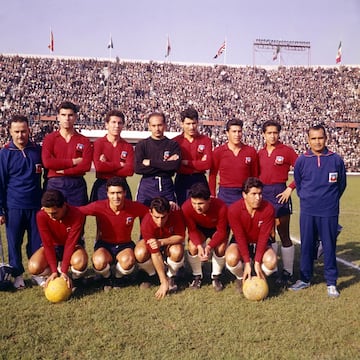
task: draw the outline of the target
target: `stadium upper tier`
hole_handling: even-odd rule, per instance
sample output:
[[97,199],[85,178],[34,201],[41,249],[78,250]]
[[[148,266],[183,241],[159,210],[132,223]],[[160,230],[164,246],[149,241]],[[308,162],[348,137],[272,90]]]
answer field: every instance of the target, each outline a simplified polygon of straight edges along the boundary
[[[343,155],[348,171],[360,171],[359,131],[360,107],[360,67],[282,67],[270,69],[255,67],[240,67],[220,65],[191,65],[149,62],[102,61],[94,59],[66,59],[0,55],[0,120],[3,125],[13,113],[22,113],[34,120],[33,133],[36,140],[40,141],[46,132],[51,131],[57,123],[36,121],[42,116],[55,116],[57,104],[66,99],[80,105],[78,127],[82,129],[104,129],[103,117],[109,109],[118,108],[126,114],[126,130],[146,131],[146,115],[155,110],[160,110],[167,114],[168,131],[179,131],[179,114],[185,107],[194,106],[199,112],[202,124],[202,130],[212,137],[215,146],[225,141],[224,127],[220,125],[230,118],[237,117],[244,121],[244,141],[258,148],[262,146],[261,125],[266,119],[277,119],[283,127],[281,138],[284,142],[293,146],[299,154],[306,148],[306,129],[312,123],[324,123],[330,132],[329,147]],[[6,141],[7,133],[2,125],[1,142]],[[340,122],[349,124],[358,123],[353,127],[335,126]]]

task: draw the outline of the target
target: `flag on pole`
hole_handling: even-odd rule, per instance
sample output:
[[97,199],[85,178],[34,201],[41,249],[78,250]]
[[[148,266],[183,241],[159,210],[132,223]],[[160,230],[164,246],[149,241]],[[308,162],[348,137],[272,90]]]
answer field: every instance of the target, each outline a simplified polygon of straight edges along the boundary
[[171,50],[171,46],[169,36],[167,37],[167,41],[166,52],[165,57],[168,57],[170,54]]
[[113,43],[112,37],[110,34],[110,39],[108,44],[107,47],[109,49],[113,49],[114,48]]
[[280,46],[277,46],[277,47],[275,51],[272,59],[273,59],[274,62],[278,57],[279,52],[280,54]]
[[218,50],[215,56],[214,55],[214,59],[218,58],[225,50],[226,48],[226,41],[224,41]]
[[50,30],[50,41],[48,47],[51,53],[52,52],[54,51],[54,38],[52,30]]
[[337,53],[336,60],[336,64],[341,63],[342,53],[342,45],[341,41],[340,41]]

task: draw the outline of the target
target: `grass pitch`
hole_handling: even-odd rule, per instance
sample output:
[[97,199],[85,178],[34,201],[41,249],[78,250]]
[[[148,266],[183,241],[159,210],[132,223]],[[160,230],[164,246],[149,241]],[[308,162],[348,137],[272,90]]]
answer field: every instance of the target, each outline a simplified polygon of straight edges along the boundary
[[[154,296],[155,288],[140,290],[135,284],[105,292],[95,284],[74,294],[68,302],[53,305],[47,301],[41,288],[30,287],[22,291],[0,293],[0,359],[166,359],[170,358],[189,359],[360,359],[360,320],[358,300],[360,296],[360,271],[339,264],[340,277],[338,284],[342,295],[337,299],[328,299],[323,276],[323,266],[321,261],[316,263],[314,283],[310,288],[298,293],[276,289],[273,279],[269,279],[270,295],[264,302],[251,302],[236,294],[231,278],[228,274],[224,274],[225,288],[221,293],[215,293],[210,284],[205,284],[198,292],[186,289],[186,278],[182,283],[182,290],[158,302]],[[341,203],[340,223],[344,228],[338,240],[338,256],[356,265],[360,265],[359,224],[358,210],[360,205],[360,177],[349,176],[347,189]],[[88,218],[86,226],[87,248],[91,256],[95,227],[94,219]],[[294,212],[291,225],[292,234],[299,239],[298,220],[298,199],[293,194]],[[135,195],[138,177],[131,178],[130,186]],[[296,251],[295,277],[298,273],[299,246]],[[88,174],[89,191],[94,179],[94,174]],[[207,263],[206,274],[211,270]],[[134,239],[139,235],[136,228]],[[4,239],[4,228],[0,228]]]

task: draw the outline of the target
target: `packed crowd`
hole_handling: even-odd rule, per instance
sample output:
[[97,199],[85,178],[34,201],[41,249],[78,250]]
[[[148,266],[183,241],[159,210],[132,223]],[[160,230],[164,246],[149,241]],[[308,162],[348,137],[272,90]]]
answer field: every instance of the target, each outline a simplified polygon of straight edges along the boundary
[[[356,67],[323,68],[319,67],[300,67],[271,69],[247,67],[184,65],[166,63],[83,60],[73,60],[0,55],[0,123],[4,125],[13,113],[25,113],[33,122],[33,135],[36,141],[41,141],[44,135],[53,130],[56,125],[49,122],[44,124],[38,122],[39,116],[56,116],[56,106],[62,99],[69,99],[81,106],[78,123],[80,128],[103,129],[103,119],[109,108],[120,108],[126,113],[128,130],[146,130],[145,116],[153,110],[162,110],[168,118],[168,131],[179,131],[179,114],[184,107],[193,106],[198,109],[202,121],[226,122],[229,118],[236,117],[244,121],[244,142],[251,144],[258,149],[264,145],[261,135],[261,124],[268,119],[278,120],[283,127],[282,138],[285,143],[291,144],[298,153],[302,153],[306,147],[305,131],[311,123],[323,123],[329,130],[329,147],[337,151],[344,159],[348,171],[360,171],[359,128],[335,127],[336,122],[359,122],[360,116],[359,88],[360,69]],[[222,126],[203,125],[200,130],[211,137],[215,146],[222,144],[227,139]],[[7,139],[6,126],[2,126],[0,136],[0,147]]]

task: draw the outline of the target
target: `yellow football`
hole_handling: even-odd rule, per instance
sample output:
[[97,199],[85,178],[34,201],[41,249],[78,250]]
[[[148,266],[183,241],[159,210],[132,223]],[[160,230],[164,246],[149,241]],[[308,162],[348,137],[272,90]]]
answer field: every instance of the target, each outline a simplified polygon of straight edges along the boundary
[[256,276],[252,276],[251,279],[246,279],[243,284],[243,293],[245,297],[249,300],[255,301],[259,301],[264,299],[268,296],[269,290],[268,284],[267,284],[266,280],[260,278]]
[[53,303],[56,303],[68,300],[72,292],[71,288],[68,288],[66,280],[62,277],[58,277],[53,280],[49,282],[48,286],[45,289],[45,295],[48,300]]

